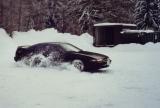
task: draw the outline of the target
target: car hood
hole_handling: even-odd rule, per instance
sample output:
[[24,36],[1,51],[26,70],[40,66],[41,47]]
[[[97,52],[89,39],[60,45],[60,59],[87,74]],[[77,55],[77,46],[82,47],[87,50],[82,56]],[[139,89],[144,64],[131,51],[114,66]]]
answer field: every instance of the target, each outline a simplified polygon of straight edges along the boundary
[[107,56],[102,54],[91,52],[85,51],[81,51],[77,53],[80,55],[91,57],[96,59],[107,58],[109,57]]

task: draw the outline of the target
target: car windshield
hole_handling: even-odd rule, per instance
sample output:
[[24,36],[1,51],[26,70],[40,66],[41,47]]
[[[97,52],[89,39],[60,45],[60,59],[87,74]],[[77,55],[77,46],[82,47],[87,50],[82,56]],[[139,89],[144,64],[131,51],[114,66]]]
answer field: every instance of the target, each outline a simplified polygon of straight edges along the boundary
[[67,51],[73,51],[77,52],[82,51],[81,49],[73,45],[69,44],[62,44],[62,47]]

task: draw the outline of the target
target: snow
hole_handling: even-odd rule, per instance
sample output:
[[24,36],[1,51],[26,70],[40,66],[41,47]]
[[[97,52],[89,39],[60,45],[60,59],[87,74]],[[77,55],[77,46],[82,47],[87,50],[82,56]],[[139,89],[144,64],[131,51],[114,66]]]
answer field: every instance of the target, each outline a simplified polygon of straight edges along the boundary
[[[146,45],[133,44],[119,45],[115,47],[110,48],[106,47],[102,47],[98,48],[92,46],[92,37],[87,34],[83,34],[82,36],[76,36],[68,34],[62,34],[53,29],[48,29],[41,31],[36,31],[32,30],[28,32],[14,32],[14,39],[9,38],[2,28],[0,31],[0,72],[0,108],[152,108],[160,108],[160,70],[159,66],[160,44],[147,43]],[[80,72],[69,64],[64,64],[60,66],[44,68],[38,67],[33,68],[16,64],[13,59],[17,45],[24,45],[33,44],[41,42],[47,42],[47,41],[51,42],[54,41],[69,42],[85,50],[96,52],[108,55],[112,60],[112,64],[109,68],[98,71],[94,73],[84,72]]]
[[121,32],[122,34],[125,33],[154,33],[154,31],[152,30],[134,30],[126,29]]
[[96,23],[98,24],[94,24],[94,26],[113,26],[117,25],[126,26],[137,26],[135,24],[131,24],[121,23]]

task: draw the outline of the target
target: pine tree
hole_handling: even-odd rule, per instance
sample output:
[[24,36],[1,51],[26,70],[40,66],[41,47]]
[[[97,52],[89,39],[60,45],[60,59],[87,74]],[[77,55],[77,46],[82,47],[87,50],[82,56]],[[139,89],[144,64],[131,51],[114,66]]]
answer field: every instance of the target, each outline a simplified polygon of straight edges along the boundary
[[159,23],[160,25],[159,18],[159,9],[158,2],[160,1],[156,0],[137,0],[137,2],[135,8],[135,22],[137,25],[138,29],[149,29],[158,30],[159,28]]
[[16,30],[22,31],[26,31],[30,29],[42,30],[43,29],[53,27],[59,31],[62,32],[68,32],[74,34],[80,34],[84,32],[87,32],[92,33],[93,24],[95,23],[104,22],[117,22],[132,23],[133,21],[132,12],[133,14],[134,1],[136,0],[13,0],[4,0],[0,0],[0,27],[2,27],[8,31],[6,32],[18,31]]

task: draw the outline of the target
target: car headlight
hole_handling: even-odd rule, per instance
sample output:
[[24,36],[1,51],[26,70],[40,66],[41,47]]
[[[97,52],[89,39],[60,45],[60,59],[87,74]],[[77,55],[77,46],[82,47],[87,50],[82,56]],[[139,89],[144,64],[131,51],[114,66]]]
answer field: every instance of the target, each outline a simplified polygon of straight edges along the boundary
[[97,59],[93,59],[90,61],[97,62],[102,62],[104,60],[101,58]]

